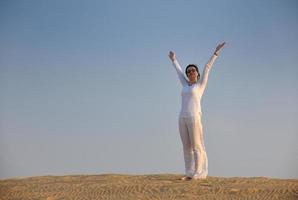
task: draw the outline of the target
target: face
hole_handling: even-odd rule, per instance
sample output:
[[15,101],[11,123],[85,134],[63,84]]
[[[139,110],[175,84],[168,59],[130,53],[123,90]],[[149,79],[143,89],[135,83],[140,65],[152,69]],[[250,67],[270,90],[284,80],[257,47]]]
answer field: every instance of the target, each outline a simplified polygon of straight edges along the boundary
[[195,67],[189,67],[187,70],[187,75],[190,80],[194,80],[197,79],[198,73],[199,72],[197,72]]

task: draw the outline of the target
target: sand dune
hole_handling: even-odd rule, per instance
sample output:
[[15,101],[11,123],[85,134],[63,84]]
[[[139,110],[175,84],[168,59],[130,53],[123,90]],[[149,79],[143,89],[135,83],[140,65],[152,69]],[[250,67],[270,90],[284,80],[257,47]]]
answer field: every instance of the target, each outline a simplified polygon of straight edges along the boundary
[[182,175],[172,174],[138,175],[105,174],[103,175],[84,175],[62,176],[46,176],[0,180],[0,200],[21,200],[30,199],[35,200],[39,199],[46,200],[79,200],[96,199],[119,200],[123,199],[132,200],[136,199],[141,200],[153,199],[158,200],[164,200],[217,199],[225,199],[229,200],[238,199],[266,199],[270,200],[279,199],[289,199],[291,200],[298,199],[298,179],[275,179],[263,177],[251,177],[247,178],[243,177],[223,178],[225,177],[209,177],[203,180],[180,181]]

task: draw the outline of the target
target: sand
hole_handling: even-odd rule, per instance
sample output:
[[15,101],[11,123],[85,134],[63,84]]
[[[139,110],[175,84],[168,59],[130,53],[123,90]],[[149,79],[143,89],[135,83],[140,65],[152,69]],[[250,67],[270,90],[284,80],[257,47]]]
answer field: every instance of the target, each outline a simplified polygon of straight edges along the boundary
[[208,177],[204,180],[197,180],[185,181],[179,180],[183,175],[173,174],[138,175],[104,174],[102,175],[43,176],[23,178],[7,179],[0,180],[0,200],[24,200],[28,199],[37,200],[85,200],[89,199],[126,200],[143,200],[147,199],[162,200],[173,200],[214,199],[218,200],[223,199],[231,200],[236,199],[263,199],[273,200],[276,199],[298,199],[298,179],[277,179],[262,177],[233,177],[229,178],[221,177]]

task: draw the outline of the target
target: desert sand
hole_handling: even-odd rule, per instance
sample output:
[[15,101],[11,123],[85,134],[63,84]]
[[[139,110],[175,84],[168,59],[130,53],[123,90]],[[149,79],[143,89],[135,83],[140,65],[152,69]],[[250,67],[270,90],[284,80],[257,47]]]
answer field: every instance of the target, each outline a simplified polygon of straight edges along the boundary
[[173,174],[139,175],[105,174],[101,175],[79,175],[57,176],[45,176],[9,179],[4,179],[0,180],[0,200],[24,200],[28,199],[37,200],[85,200],[89,199],[130,200],[153,200],[173,200],[214,199],[218,200],[223,199],[231,200],[236,199],[266,199],[270,200],[279,199],[284,199],[291,200],[298,199],[298,179],[277,179],[262,177],[208,177],[204,180],[195,180],[185,181],[179,180],[183,175]]

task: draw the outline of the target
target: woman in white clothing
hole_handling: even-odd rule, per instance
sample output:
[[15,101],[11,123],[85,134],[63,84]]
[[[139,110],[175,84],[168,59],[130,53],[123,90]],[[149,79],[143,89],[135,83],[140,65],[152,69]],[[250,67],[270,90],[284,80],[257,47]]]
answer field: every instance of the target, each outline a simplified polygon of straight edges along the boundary
[[174,52],[170,51],[169,56],[175,68],[182,86],[182,90],[181,94],[182,98],[181,108],[179,116],[179,129],[181,140],[183,145],[183,149],[185,165],[185,175],[181,180],[202,179],[206,179],[208,172],[208,161],[203,139],[203,131],[201,120],[202,113],[201,110],[201,99],[207,84],[209,72],[215,60],[218,56],[220,51],[224,46],[225,42],[218,45],[210,59],[205,66],[201,79],[200,74],[197,66],[193,64],[188,65],[186,68],[185,73],[187,77],[185,77],[180,65],[177,60]]

